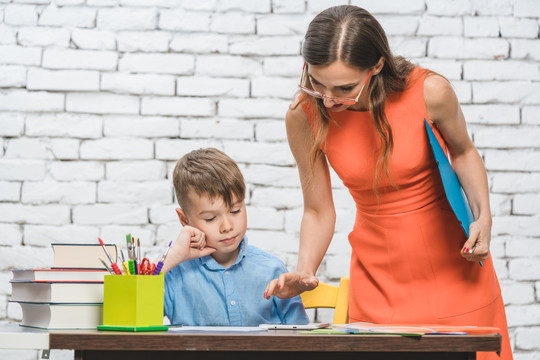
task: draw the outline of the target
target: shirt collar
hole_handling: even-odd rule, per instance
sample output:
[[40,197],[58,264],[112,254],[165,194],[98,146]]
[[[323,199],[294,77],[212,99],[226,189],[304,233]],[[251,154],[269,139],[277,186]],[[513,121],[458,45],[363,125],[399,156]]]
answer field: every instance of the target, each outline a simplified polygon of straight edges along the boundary
[[[227,269],[218,263],[211,255],[208,255],[203,257],[199,258],[199,260],[203,266],[205,266],[208,270],[215,271],[222,271]],[[245,235],[239,245],[239,252],[237,257],[235,261],[229,268],[233,267],[240,263],[246,255],[247,251],[247,246],[248,240],[246,235]]]

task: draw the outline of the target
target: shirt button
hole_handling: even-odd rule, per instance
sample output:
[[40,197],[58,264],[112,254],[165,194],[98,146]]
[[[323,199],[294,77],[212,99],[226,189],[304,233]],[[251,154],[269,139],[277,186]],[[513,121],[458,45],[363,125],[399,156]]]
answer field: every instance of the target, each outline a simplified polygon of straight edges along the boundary
[[233,299],[230,303],[233,307],[236,303]]
[[226,271],[225,274],[228,275],[229,275],[229,271]]

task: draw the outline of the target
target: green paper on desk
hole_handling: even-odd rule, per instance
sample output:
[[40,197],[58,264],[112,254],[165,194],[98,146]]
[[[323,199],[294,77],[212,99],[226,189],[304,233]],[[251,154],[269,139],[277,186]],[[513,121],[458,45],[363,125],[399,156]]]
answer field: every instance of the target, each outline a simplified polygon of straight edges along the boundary
[[117,326],[103,325],[99,325],[96,329],[103,331],[116,331],[137,332],[160,331],[168,331],[168,327],[166,326]]

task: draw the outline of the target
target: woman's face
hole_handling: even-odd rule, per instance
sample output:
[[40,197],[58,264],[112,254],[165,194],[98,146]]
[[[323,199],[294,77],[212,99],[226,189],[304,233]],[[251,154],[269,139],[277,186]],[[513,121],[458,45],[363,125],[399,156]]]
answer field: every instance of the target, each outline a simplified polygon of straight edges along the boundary
[[338,60],[328,65],[308,65],[308,77],[314,90],[324,95],[323,101],[326,108],[331,111],[338,112],[348,109],[355,110],[367,110],[368,106],[368,94],[366,90],[368,83],[364,88],[358,100],[355,104],[351,105],[344,104],[333,98],[338,97],[355,99],[361,91],[363,85],[366,81],[370,72],[369,69],[362,70],[344,63]]

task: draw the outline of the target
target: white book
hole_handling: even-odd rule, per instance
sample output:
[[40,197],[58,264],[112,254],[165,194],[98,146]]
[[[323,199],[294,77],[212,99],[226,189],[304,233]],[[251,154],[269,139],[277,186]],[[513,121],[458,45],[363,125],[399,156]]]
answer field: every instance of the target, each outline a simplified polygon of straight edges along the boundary
[[99,304],[44,304],[26,303],[20,302],[23,314],[23,319],[20,325],[45,329],[96,329],[98,325],[102,324],[103,305]]
[[[82,268],[105,269],[105,268],[99,259],[101,257],[105,262],[109,263],[106,253],[99,243],[87,243],[83,244],[71,243],[51,243],[54,253],[53,268]],[[108,251],[114,262],[117,262],[117,250],[115,244],[104,244]]]
[[103,303],[103,293],[104,287],[103,282],[50,282],[28,281],[15,281],[11,280],[12,290],[12,295],[10,301],[15,302],[50,303]]

